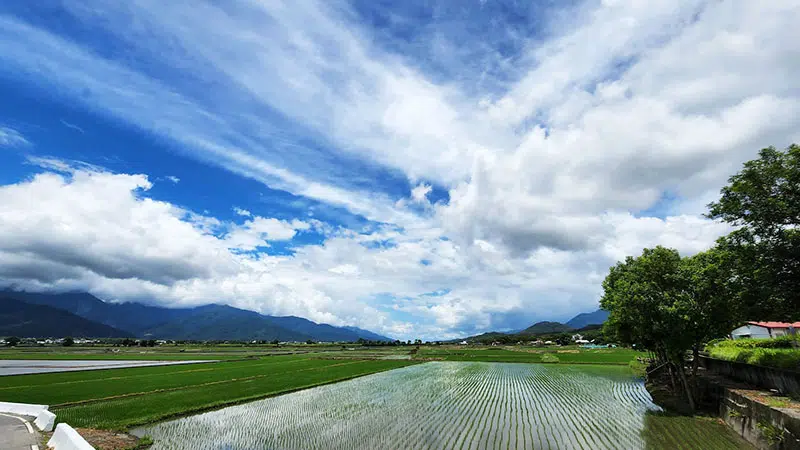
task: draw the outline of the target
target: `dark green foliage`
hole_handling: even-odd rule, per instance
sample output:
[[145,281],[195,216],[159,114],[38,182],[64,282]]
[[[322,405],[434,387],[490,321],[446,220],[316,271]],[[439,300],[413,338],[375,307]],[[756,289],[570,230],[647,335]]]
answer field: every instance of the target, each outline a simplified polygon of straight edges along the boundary
[[718,246],[724,253],[730,273],[729,281],[735,292],[739,314],[747,320],[793,320],[800,318],[800,146],[792,145],[783,152],[771,147],[760,150],[759,158],[746,163],[741,171],[729,179],[729,185],[722,189],[720,200],[709,205],[709,217],[722,220],[738,227],[735,231],[719,240]]
[[729,304],[718,252],[713,250],[687,258],[681,258],[677,251],[659,246],[653,249],[645,249],[640,257],[629,257],[612,268],[603,283],[604,294],[600,305],[611,313],[605,325],[606,333],[623,343],[653,352],[660,361],[669,363],[675,369],[670,371],[682,386],[690,407],[694,408],[692,389],[684,372],[686,352],[691,350],[695,356],[692,368],[692,376],[697,372],[697,355],[705,342],[727,334],[736,322],[734,314]]
[[74,345],[74,339],[71,337],[65,337],[62,343],[63,346],[65,347],[69,347]]

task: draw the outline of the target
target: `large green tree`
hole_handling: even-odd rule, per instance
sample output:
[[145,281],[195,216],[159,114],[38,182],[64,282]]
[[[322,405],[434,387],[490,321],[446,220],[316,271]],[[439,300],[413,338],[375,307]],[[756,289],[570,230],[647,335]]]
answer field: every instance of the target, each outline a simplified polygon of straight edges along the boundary
[[[614,337],[620,342],[653,352],[659,360],[669,365],[670,372],[683,387],[690,406],[694,407],[693,393],[697,356],[701,347],[709,340],[726,335],[734,324],[736,313],[729,308],[724,253],[714,249],[683,259],[676,250],[660,247],[645,249],[639,257],[630,257],[611,268],[603,284],[604,294],[600,303],[602,308],[610,312],[605,327],[606,334]],[[685,371],[687,351],[694,353],[691,383],[687,378]]]
[[758,158],[745,163],[743,169],[729,179],[729,184],[722,189],[720,201],[710,203],[708,217],[725,221],[736,227],[734,231],[718,241],[718,248],[726,258],[725,265],[731,269],[729,284],[738,302],[738,309],[743,319],[756,320],[800,320],[800,146],[792,145],[783,151],[770,147],[761,150]]

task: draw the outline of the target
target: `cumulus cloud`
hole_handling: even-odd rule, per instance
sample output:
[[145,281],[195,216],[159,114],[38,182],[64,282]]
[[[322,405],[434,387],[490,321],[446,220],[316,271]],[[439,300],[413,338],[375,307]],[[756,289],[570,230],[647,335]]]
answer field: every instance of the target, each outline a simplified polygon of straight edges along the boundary
[[[402,10],[381,34],[359,20],[359,12],[337,2],[241,2],[235,8],[135,0],[122,9],[116,4],[67,5],[66,13],[75,21],[97,24],[138,57],[165,70],[158,77],[124,61],[103,58],[90,45],[11,17],[0,17],[0,59],[11,68],[92,109],[171,141],[187,155],[283,190],[362,216],[372,224],[367,230],[348,230],[331,223],[261,217],[234,207],[240,223],[221,221],[148,197],[149,179],[142,174],[111,174],[94,167],[41,158],[33,162],[48,171],[20,184],[4,186],[0,204],[14,213],[0,219],[0,278],[47,288],[81,286],[114,298],[146,298],[175,305],[221,300],[267,313],[302,315],[316,320],[360,325],[400,337],[449,337],[491,329],[525,327],[531,320],[561,318],[596,307],[602,279],[614,261],[660,243],[690,254],[709,247],[728,228],[698,216],[731,174],[762,147],[800,141],[800,56],[796,47],[800,9],[795,1],[649,1],[580,2],[566,13],[541,10],[541,29],[531,33],[497,15],[498,26],[472,37],[436,21],[410,33],[429,38],[424,45],[406,40]],[[321,245],[294,245],[297,237],[311,230],[325,235]],[[293,245],[293,255],[271,255],[270,241]],[[447,199],[430,204],[433,184],[447,191]],[[63,201],[48,199],[56,190],[65,192]],[[136,16],[136,30],[124,25]]]
[[422,183],[413,188],[411,192],[411,197],[414,202],[423,204],[428,202],[427,196],[432,190],[432,186],[428,184]]
[[243,209],[238,207],[234,207],[233,209],[234,213],[240,216],[248,217],[252,216],[251,212],[245,209]]

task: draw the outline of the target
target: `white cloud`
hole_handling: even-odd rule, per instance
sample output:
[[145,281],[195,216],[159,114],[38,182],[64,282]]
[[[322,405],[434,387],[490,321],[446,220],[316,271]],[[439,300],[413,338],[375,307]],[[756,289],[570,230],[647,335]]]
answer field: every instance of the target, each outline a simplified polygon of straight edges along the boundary
[[[115,4],[69,5],[77,20],[100,24],[141,58],[166,69],[161,77],[102,57],[77,43],[12,18],[0,18],[0,60],[9,67],[96,110],[178,144],[186,154],[291,193],[345,209],[384,225],[364,234],[317,222],[260,217],[236,208],[244,224],[226,223],[147,198],[148,180],[142,175],[116,175],[44,158],[35,163],[70,176],[42,175],[27,183],[4,187],[18,203],[0,228],[3,277],[47,287],[82,285],[105,295],[186,304],[225,299],[235,305],[278,314],[296,314],[333,323],[352,323],[404,337],[445,336],[515,325],[515,321],[563,317],[595,307],[604,273],[616,260],[660,243],[690,254],[706,248],[728,228],[697,216],[734,171],[762,147],[800,141],[800,55],[797,48],[800,7],[795,0],[751,1],[641,1],[587,2],[551,20],[542,36],[515,38],[519,55],[481,58],[480,76],[446,78],[414,60],[415,54],[397,54],[343,4],[324,2],[243,2],[232,8],[136,0],[121,8]],[[312,227],[326,236],[323,245],[296,248],[293,257],[248,253],[273,241],[289,241]],[[452,49],[485,44],[477,41],[453,42],[432,23],[437,49]],[[380,178],[387,172],[407,177],[412,192],[398,195]],[[449,201],[430,205],[431,184],[449,190]],[[50,205],[56,188],[68,193],[63,202]],[[138,28],[122,27],[133,15]],[[661,206],[665,192],[676,200]],[[212,83],[220,89],[198,89]]]
[[30,145],[30,142],[18,131],[9,127],[4,126],[0,125],[0,147],[17,147]]
[[173,183],[176,184],[180,182],[180,178],[176,176],[167,176],[164,178]]
[[428,203],[427,195],[432,191],[432,186],[428,184],[422,183],[413,188],[411,192],[411,197],[414,202],[423,204]]
[[243,224],[234,226],[225,238],[225,241],[229,247],[242,250],[252,250],[260,246],[268,246],[268,241],[282,241],[291,240],[296,234],[298,230],[306,230],[310,228],[309,224],[303,221],[295,220],[289,222],[271,218],[267,218],[256,216]]
[[252,213],[248,210],[237,207],[233,208],[234,213],[240,216],[248,217],[252,216]]

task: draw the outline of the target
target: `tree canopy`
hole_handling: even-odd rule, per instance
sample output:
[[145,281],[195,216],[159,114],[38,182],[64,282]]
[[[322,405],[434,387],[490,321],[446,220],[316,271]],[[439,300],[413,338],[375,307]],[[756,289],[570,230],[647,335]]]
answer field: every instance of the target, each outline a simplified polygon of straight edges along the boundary
[[750,320],[795,320],[800,318],[800,146],[792,145],[783,151],[771,147],[760,150],[758,158],[745,163],[743,169],[729,179],[729,184],[722,189],[720,201],[710,203],[708,217],[722,220],[736,227],[734,231],[718,241],[718,247],[725,256],[725,262],[730,270],[730,283],[732,291],[738,301],[738,308],[743,317]]
[[760,150],[758,158],[744,164],[743,169],[729,179],[729,184],[722,189],[720,199],[710,204],[707,217],[729,223],[735,228],[730,234],[719,239],[715,247],[690,257],[681,257],[676,250],[662,247],[647,249],[638,257],[628,257],[611,268],[603,283],[601,307],[610,313],[604,330],[620,342],[651,351],[679,377],[691,405],[693,396],[685,375],[685,358],[690,349],[694,355],[692,373],[696,373],[698,352],[702,345],[715,338],[726,336],[738,322],[749,320],[796,320],[800,318],[800,146],[793,145],[783,151],[771,147]]

